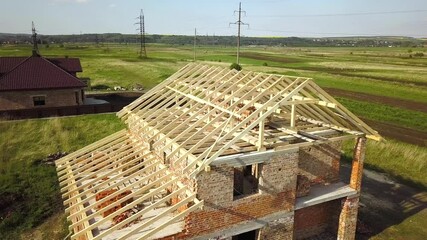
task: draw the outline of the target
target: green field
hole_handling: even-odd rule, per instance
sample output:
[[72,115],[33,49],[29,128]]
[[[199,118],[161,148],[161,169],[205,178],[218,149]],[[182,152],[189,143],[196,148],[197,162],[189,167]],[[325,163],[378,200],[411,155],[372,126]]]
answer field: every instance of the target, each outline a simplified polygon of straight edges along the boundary
[[[404,48],[301,48],[267,47],[243,47],[241,62],[245,70],[311,77],[322,87],[354,94],[367,94],[378,98],[376,102],[363,98],[337,96],[338,100],[356,114],[370,120],[427,134],[427,112],[416,108],[427,104],[427,57],[410,57],[410,52],[426,52],[423,48],[414,49]],[[0,122],[0,194],[5,202],[0,202],[0,216],[8,216],[7,220],[0,220],[0,239],[30,238],[34,232],[44,235],[43,239],[57,239],[66,236],[65,226],[54,167],[39,161],[48,155],[57,152],[70,152],[124,127],[113,114],[105,114],[54,119],[33,120],[12,122]],[[192,46],[148,45],[148,59],[137,58],[137,46],[112,44],[93,45],[76,43],[62,46],[51,44],[48,48],[40,46],[41,55],[48,57],[68,56],[80,58],[83,66],[81,77],[90,77],[94,91],[108,91],[115,86],[120,86],[130,89],[141,85],[145,88],[151,88],[191,61],[193,57]],[[389,140],[385,142],[370,142],[366,161],[369,168],[382,171],[397,179],[421,189],[427,189],[427,140],[417,146],[401,142],[411,137],[402,132],[402,139]],[[235,48],[203,46],[197,48],[197,61],[228,67],[235,59]],[[411,219],[417,219],[417,224],[411,228],[408,223],[402,223],[402,228],[395,226],[383,234],[376,235],[374,239],[389,239],[391,233],[398,234],[396,239],[405,239],[404,233],[426,224],[424,216],[415,214]],[[1,45],[0,56],[28,56],[31,51],[31,46]],[[344,149],[344,156],[348,158],[351,148],[348,144]],[[59,228],[51,229],[49,224],[55,224]]]

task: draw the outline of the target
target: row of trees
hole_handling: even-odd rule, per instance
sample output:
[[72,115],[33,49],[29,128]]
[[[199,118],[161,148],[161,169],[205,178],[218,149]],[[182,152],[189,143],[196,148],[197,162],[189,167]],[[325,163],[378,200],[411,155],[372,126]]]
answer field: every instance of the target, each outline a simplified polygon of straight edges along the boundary
[[[355,47],[386,47],[390,46],[399,47],[420,47],[426,45],[427,41],[422,39],[410,38],[371,37],[371,38],[362,37],[342,38],[317,38],[279,37],[275,38],[259,37],[241,37],[241,45],[288,46],[295,47],[326,47],[330,46]],[[49,43],[71,43],[75,42],[100,43],[111,43],[130,44],[139,42],[139,36],[132,34],[106,33],[104,34],[92,34],[70,35],[39,35],[40,43],[44,44]],[[193,44],[194,36],[174,35],[158,35],[154,34],[146,36],[146,43],[156,43],[182,45],[186,45]],[[235,36],[212,36],[202,35],[197,37],[198,45],[206,45],[233,46],[236,42]],[[0,34],[0,43],[25,43],[31,41],[30,35],[18,34]]]

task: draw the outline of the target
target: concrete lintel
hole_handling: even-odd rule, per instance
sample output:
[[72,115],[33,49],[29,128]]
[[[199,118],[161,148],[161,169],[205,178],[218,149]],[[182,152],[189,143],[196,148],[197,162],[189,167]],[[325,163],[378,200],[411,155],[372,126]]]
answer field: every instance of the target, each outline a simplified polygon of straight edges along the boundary
[[269,215],[265,217],[257,219],[251,221],[247,221],[243,223],[237,224],[230,228],[219,230],[215,232],[191,238],[191,240],[199,240],[214,239],[218,239],[218,237],[225,238],[237,235],[243,233],[259,229],[266,226],[269,223],[283,218],[290,217],[294,217],[294,212],[284,211],[280,211],[282,212],[277,212]]
[[270,150],[262,152],[255,152],[245,153],[227,156],[219,157],[210,163],[211,166],[217,166],[225,164],[234,167],[245,166],[268,161],[274,156],[279,155],[285,153],[291,153],[298,152],[299,148],[297,145],[296,147],[276,150]]
[[348,185],[342,182],[341,182],[323,186],[314,186],[311,188],[308,196],[297,198],[296,201],[295,208],[296,210],[311,206],[330,201],[346,197],[354,197],[358,196],[358,192],[354,189],[353,189]]

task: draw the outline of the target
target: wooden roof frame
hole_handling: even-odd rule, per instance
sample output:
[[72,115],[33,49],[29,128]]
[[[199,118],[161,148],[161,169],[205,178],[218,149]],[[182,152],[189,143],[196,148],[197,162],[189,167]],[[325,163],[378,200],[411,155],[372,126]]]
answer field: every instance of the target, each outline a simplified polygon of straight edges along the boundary
[[[99,239],[140,218],[151,209],[161,205],[175,197],[179,197],[177,203],[166,208],[162,213],[118,238],[124,239],[144,229],[143,235],[138,235],[142,239],[152,236],[189,213],[203,206],[203,201],[197,199],[193,188],[182,183],[189,179],[193,179],[203,170],[209,171],[211,163],[218,158],[227,159],[253,155],[260,159],[263,154],[267,157],[276,151],[337,141],[364,135],[371,139],[380,140],[381,136],[324,91],[310,78],[286,76],[225,69],[221,67],[190,63],[116,114],[127,124],[127,128],[62,158],[56,161],[59,180],[66,210],[72,223],[70,227],[74,232],[71,239]],[[146,208],[134,210],[133,214],[119,223],[104,230],[98,230],[105,223],[147,201],[156,198]],[[132,203],[124,206],[110,215],[100,219],[98,217],[118,204],[126,203],[131,199]],[[174,216],[154,229],[146,229],[150,224],[167,215]],[[94,200],[96,193],[112,189],[116,191],[102,199]],[[107,203],[113,198],[118,200],[94,211],[98,205]],[[117,199],[122,194],[130,191],[132,193]],[[177,210],[186,205],[185,211]]]
[[[234,144],[238,140],[245,139],[252,144],[257,145],[259,150],[264,149],[263,143],[264,139],[261,129],[258,137],[251,137],[246,134],[256,126],[263,130],[267,118],[278,113],[286,113],[291,116],[290,131],[294,128],[296,120],[305,121],[324,126],[355,135],[366,134],[368,138],[379,140],[381,136],[322,89],[310,78],[296,77],[257,73],[224,69],[220,67],[197,64],[189,64],[119,112],[118,116],[131,126],[139,123],[144,134],[150,136],[147,141],[154,141],[153,146],[162,146],[161,152],[174,144],[173,150],[166,156],[171,158],[176,157],[178,162],[185,160],[189,163],[183,171],[190,171],[193,177]],[[222,146],[211,155],[211,150],[207,149],[202,153],[197,155],[192,153],[198,148],[213,137],[217,138],[213,145]],[[242,116],[249,108],[253,110],[249,116]],[[209,127],[214,127],[210,131],[206,131]],[[187,133],[195,132],[188,137]],[[174,157],[178,152],[183,154]],[[198,136],[204,136],[201,140]]]

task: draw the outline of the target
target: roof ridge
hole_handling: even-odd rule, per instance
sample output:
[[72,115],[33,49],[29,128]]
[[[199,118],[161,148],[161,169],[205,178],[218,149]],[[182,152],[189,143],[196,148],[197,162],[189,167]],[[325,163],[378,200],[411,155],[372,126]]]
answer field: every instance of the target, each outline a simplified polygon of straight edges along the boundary
[[47,58],[40,56],[40,58],[41,58],[45,61],[54,66],[58,69],[59,69],[63,72],[70,76],[84,85],[87,85],[83,82],[78,78],[74,76],[68,72],[66,71],[62,68],[48,60]]
[[23,64],[25,62],[29,60],[32,56],[27,57],[25,60],[22,61],[14,67],[9,71],[2,76],[0,78],[0,84],[1,86],[1,82],[2,78],[3,78],[8,75],[12,72],[17,68]]

